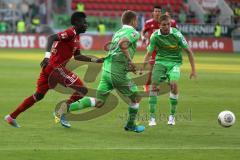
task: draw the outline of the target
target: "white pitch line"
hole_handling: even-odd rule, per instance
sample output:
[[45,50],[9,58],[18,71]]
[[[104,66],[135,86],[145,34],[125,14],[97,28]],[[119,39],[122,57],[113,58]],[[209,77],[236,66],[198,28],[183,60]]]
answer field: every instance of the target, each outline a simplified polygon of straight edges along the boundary
[[44,150],[42,151],[50,150],[54,151],[65,150],[240,150],[240,147],[203,147],[193,148],[189,147],[175,148],[79,148],[72,148],[68,147],[66,148],[12,148],[14,149],[6,148],[0,148],[0,151],[14,151],[35,150]]

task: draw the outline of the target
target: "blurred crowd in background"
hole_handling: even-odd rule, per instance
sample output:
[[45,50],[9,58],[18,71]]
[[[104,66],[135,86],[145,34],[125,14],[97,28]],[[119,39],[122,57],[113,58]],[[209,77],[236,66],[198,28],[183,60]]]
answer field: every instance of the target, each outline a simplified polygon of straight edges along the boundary
[[[162,7],[163,12],[169,12],[173,18],[177,21],[178,24],[191,24],[196,25],[200,24],[227,25],[233,26],[236,28],[240,26],[240,0],[227,0],[223,1],[231,8],[230,22],[220,21],[219,20],[222,10],[221,6],[217,4],[210,7],[206,5],[206,1],[202,0],[177,0],[179,1],[171,0],[122,0],[90,0],[92,1],[84,0],[0,0],[0,33],[45,33],[47,34],[64,28],[70,25],[69,20],[69,15],[75,11],[84,11],[88,15],[89,27],[89,33],[97,33],[102,30],[109,32],[114,32],[115,29],[120,27],[120,18],[121,14],[124,9],[131,9],[138,12],[140,21],[138,30],[141,30],[145,21],[151,17],[151,13],[153,6],[157,4]],[[202,5],[203,12],[202,14],[196,11],[196,9],[190,6],[196,6],[198,5]]]
[[32,3],[30,3],[26,0],[19,1],[17,4],[16,1],[10,1],[12,0],[8,1],[0,1],[0,11],[1,27],[0,31],[3,32],[13,32],[26,33],[24,32],[31,33],[36,33],[41,25],[47,24],[46,19],[46,4],[44,0],[37,1]]

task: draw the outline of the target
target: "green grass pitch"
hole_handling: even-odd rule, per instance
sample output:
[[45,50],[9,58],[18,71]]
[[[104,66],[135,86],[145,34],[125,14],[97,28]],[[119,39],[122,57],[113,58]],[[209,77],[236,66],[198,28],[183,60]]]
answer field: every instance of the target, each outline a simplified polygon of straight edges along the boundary
[[[230,159],[235,160],[240,159],[240,127],[239,123],[240,115],[240,54],[224,54],[196,53],[196,67],[198,75],[198,80],[189,80],[190,66],[185,55],[181,78],[179,83],[180,97],[177,112],[178,118],[174,127],[168,126],[166,116],[169,112],[168,95],[163,95],[158,98],[158,126],[151,128],[147,126],[148,122],[146,118],[148,111],[148,99],[144,98],[140,105],[140,113],[138,121],[146,126],[146,131],[140,134],[123,131],[123,127],[126,121],[127,106],[122,100],[116,109],[105,115],[89,121],[72,122],[72,129],[67,129],[62,127],[58,124],[54,123],[52,113],[55,106],[60,100],[65,99],[70,96],[51,91],[47,94],[44,100],[40,102],[18,117],[18,122],[22,127],[18,129],[13,128],[4,122],[3,117],[10,112],[26,97],[35,91],[35,83],[40,71],[39,64],[43,57],[44,50],[6,49],[0,49],[0,159],[4,160],[21,159],[29,160],[32,159],[90,159],[136,159],[140,160],[147,159],[205,160]],[[235,113],[236,119],[235,125],[229,128],[224,128],[218,125],[217,120],[217,114],[223,110],[230,110]],[[144,53],[138,53],[135,57],[135,61],[142,62]],[[106,54],[102,52],[86,51],[86,53],[93,54],[100,56]],[[75,71],[80,77],[84,74],[84,68],[80,68]],[[98,79],[95,83],[86,84],[92,87],[96,87],[98,83]]]

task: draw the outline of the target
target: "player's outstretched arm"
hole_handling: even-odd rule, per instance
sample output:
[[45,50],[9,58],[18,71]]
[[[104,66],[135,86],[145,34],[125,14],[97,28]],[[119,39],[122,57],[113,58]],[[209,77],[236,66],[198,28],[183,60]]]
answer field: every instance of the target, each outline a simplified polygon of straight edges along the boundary
[[143,67],[142,68],[140,72],[141,75],[143,70],[144,71],[146,66],[148,63],[153,52],[157,46],[156,45],[154,35],[152,35],[150,39],[150,43],[148,47],[147,48],[147,52],[144,57]]
[[126,38],[122,38],[119,42],[118,44],[121,50],[127,59],[127,60],[131,62],[132,61],[130,56],[128,50],[130,43],[130,41]]
[[129,54],[128,47],[129,49],[130,41],[126,38],[122,38],[119,42],[118,44],[122,52],[127,59],[129,63],[129,68],[132,72],[136,74],[136,65],[133,63]]
[[48,65],[50,56],[51,56],[51,49],[54,42],[54,41],[58,41],[60,40],[57,34],[52,34],[54,35],[51,35],[48,37],[46,49],[45,56],[41,63],[40,64],[41,68],[44,68]]
[[143,28],[143,31],[142,29],[141,34],[142,44],[145,44],[146,46],[147,36],[147,32],[145,28]]
[[50,52],[53,44],[55,41],[60,41],[59,36],[57,34],[53,34],[49,36],[48,37],[46,49],[47,52]]
[[103,63],[104,62],[104,58],[100,58],[90,57],[83,55],[82,55],[80,51],[76,51],[78,52],[74,54],[74,58],[75,60],[88,62]]
[[144,60],[142,68],[140,73],[141,75],[143,70],[144,71],[146,67],[146,66],[148,63],[152,54],[152,53],[148,51],[145,55],[144,58]]
[[197,78],[197,76],[195,68],[195,64],[194,55],[191,49],[189,48],[185,48],[187,49],[184,49],[188,55],[188,57],[191,67],[192,70],[190,75],[190,79],[195,78]]

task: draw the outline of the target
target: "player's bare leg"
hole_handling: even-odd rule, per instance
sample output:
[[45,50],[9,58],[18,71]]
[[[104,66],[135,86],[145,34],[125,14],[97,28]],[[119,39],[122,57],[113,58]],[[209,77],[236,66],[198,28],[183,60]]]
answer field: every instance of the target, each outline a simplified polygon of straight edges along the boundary
[[[88,90],[85,86],[81,86],[83,85],[81,81],[80,80],[79,78],[78,80],[74,82],[75,83],[68,87],[75,89],[73,90],[76,90],[76,93],[75,91],[67,102],[63,102],[58,110],[56,111],[57,117],[60,117],[60,121],[62,126],[69,128],[71,127],[70,123],[67,120],[65,116],[65,114],[69,112],[70,110],[70,105],[71,103],[76,101],[80,99],[86,95],[88,91]],[[56,115],[55,117],[55,122],[56,120]]]
[[18,128],[21,126],[17,123],[16,119],[18,116],[20,114],[29,108],[35,104],[33,103],[35,103],[43,99],[45,94],[39,93],[37,92],[27,98],[16,108],[14,112],[13,111],[10,115],[6,115],[5,117],[5,121],[7,122],[14,127]]
[[63,113],[65,113],[69,112],[69,108],[71,103],[76,102],[78,100],[83,98],[83,95],[78,93],[79,92],[74,92],[69,98],[67,101],[64,101],[61,103],[59,108],[53,112],[54,117],[55,119],[55,123],[59,123],[60,122],[60,118]]
[[151,79],[152,75],[153,67],[154,64],[149,63],[151,64],[148,66],[150,66],[149,71],[147,75],[147,78],[146,83],[144,87],[144,90],[145,92],[149,92],[151,83]]

